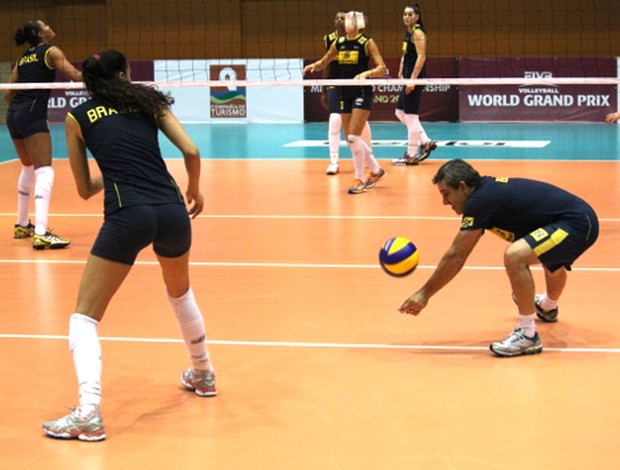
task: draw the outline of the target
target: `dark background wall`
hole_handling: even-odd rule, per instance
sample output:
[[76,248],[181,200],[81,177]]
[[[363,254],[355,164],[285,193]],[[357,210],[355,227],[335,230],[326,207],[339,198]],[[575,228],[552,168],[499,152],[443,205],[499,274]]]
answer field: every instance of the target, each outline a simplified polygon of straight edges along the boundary
[[[321,0],[93,0],[0,0],[0,61],[13,61],[23,49],[13,46],[14,31],[29,19],[43,19],[54,28],[58,36],[56,42],[72,60],[80,60],[99,49],[113,47],[122,50],[133,60],[219,58],[316,57],[323,54],[321,36],[332,29],[334,13],[338,9],[363,11],[369,18],[367,33],[375,39],[385,57],[398,57],[403,32],[402,12],[406,2],[387,0],[329,1]],[[620,56],[620,0],[421,0],[423,17],[429,36],[429,54],[435,57],[497,56]]]

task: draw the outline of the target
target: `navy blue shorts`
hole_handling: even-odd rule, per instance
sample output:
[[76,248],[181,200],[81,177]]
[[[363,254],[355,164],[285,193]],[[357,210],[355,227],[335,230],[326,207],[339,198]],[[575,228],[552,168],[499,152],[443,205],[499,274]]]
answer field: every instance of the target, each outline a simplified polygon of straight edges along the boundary
[[181,204],[165,204],[163,205],[140,205],[124,208],[107,215],[91,250],[91,254],[106,259],[129,265],[133,265],[140,251],[152,243],[154,252],[159,256],[173,258],[184,255],[191,247],[191,226],[190,219],[185,206]]
[[416,85],[413,90],[413,91],[407,94],[405,85],[402,87],[397,101],[396,108],[402,110],[407,114],[412,114],[419,115],[422,93],[424,89],[424,85]]
[[567,218],[545,226],[529,233],[524,238],[540,260],[543,265],[553,272],[562,267],[571,270],[571,264],[597,240],[599,232],[598,218],[592,209],[586,213]]
[[19,108],[17,109],[10,109],[7,113],[6,123],[9,131],[10,137],[13,139],[22,139],[38,133],[49,133],[49,126],[46,115],[34,114],[30,112],[27,108]]
[[346,114],[350,114],[353,109],[359,109],[370,110],[372,106],[372,86],[345,86],[339,87],[340,93],[340,113]]
[[330,114],[340,114],[340,90],[336,87],[330,85],[327,89],[327,93],[328,109]]

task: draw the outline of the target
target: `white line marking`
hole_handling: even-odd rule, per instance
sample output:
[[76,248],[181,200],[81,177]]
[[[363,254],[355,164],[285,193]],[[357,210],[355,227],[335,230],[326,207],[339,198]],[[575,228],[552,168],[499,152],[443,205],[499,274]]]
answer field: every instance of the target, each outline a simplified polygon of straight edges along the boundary
[[[243,341],[221,340],[208,340],[207,343],[211,345],[240,346],[275,347],[308,348],[358,349],[382,349],[405,350],[438,351],[488,351],[488,346],[460,346],[438,345],[401,345],[373,343],[322,343],[275,341]],[[183,343],[183,339],[161,338],[112,337],[99,337],[101,341],[120,342],[149,343]],[[591,353],[608,353],[615,354],[620,353],[620,348],[568,348],[544,348],[545,351]],[[46,340],[68,340],[68,336],[60,335],[4,334],[0,334],[0,339],[23,339]]]
[[[261,214],[201,214],[197,218],[214,219],[251,219],[266,220],[270,219],[279,220],[418,220],[441,221],[460,221],[460,217],[438,216],[393,215],[361,215],[357,216],[347,215],[305,215],[301,214],[297,215]],[[94,217],[103,218],[102,213],[52,213],[49,217]],[[620,218],[599,218],[599,222],[609,222],[616,223],[620,222]],[[17,213],[0,213],[0,217],[15,217]]]
[[[537,140],[528,141],[530,140],[446,140],[437,142],[438,147],[486,148],[544,148],[552,142],[546,140],[539,141]],[[304,139],[290,142],[283,145],[283,147],[328,147],[328,141],[324,140],[302,140]],[[372,147],[403,147],[407,146],[407,140],[371,140]],[[340,146],[347,146],[347,142],[340,140]]]
[[[322,269],[380,269],[379,264],[348,264],[326,263],[281,263],[259,262],[219,262],[197,261],[190,261],[190,266],[215,267],[240,267],[283,268]],[[74,265],[82,265],[86,264],[86,260],[58,260],[36,259],[23,260],[17,259],[0,259],[0,264],[7,264]],[[620,272],[620,267],[573,267],[571,271],[596,272]],[[472,271],[504,271],[506,267],[500,266],[464,266],[461,270]],[[158,261],[136,261],[134,265],[151,266],[159,266]],[[436,269],[436,265],[418,265],[417,270],[432,270]],[[542,270],[541,266],[532,266],[531,269],[536,270]]]

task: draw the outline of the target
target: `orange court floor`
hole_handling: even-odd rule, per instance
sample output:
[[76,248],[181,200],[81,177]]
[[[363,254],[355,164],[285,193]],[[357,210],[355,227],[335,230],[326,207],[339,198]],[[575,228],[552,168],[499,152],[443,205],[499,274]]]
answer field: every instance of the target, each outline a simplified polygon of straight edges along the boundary
[[[325,160],[203,160],[202,187],[207,201],[204,214],[193,221],[191,283],[205,319],[209,346],[216,370],[219,396],[204,399],[182,389],[178,376],[190,364],[151,249],[144,250],[99,327],[103,352],[103,415],[108,439],[98,443],[53,440],[42,435],[41,422],[62,416],[77,402],[77,386],[66,335],[85,260],[102,220],[102,197],[83,202],[76,194],[67,159],[53,162],[57,172],[49,222],[57,233],[73,240],[69,249],[34,252],[28,240],[14,240],[16,161],[1,164],[0,218],[4,234],[0,248],[2,299],[0,322],[1,381],[0,468],[37,470],[172,469],[188,468],[239,469],[620,469],[618,426],[620,418],[620,319],[616,289],[620,284],[620,164],[616,161],[473,161],[483,175],[533,177],[559,185],[589,200],[601,219],[600,240],[574,264],[562,302],[559,322],[538,325],[545,350],[536,356],[501,359],[491,356],[488,343],[504,338],[514,326],[517,313],[503,269],[504,242],[490,233],[485,235],[458,276],[434,297],[418,318],[399,314],[397,307],[427,279],[459,228],[459,219],[442,201],[430,179],[443,161],[430,159],[417,167],[393,167],[381,160],[389,175],[374,189],[362,195],[345,194],[353,179],[350,159],[343,161],[340,176],[325,177]],[[412,238],[421,252],[420,267],[402,280],[386,276],[377,265],[378,248],[395,234]],[[183,189],[185,180],[182,160],[169,160],[169,168]],[[543,272],[536,266],[533,270],[540,293]]]

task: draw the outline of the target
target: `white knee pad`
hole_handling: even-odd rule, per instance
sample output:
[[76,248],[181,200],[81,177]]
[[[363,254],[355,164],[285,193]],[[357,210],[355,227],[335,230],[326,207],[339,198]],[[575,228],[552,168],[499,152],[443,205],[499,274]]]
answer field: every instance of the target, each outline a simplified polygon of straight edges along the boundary
[[340,114],[336,113],[331,113],[329,116],[329,123],[328,121],[329,129],[329,133],[335,133],[339,135],[342,124],[342,118]]
[[364,170],[366,157],[365,156],[366,153],[365,148],[365,143],[361,137],[357,135],[349,134],[347,138],[351,151],[353,160],[355,177],[360,180],[364,180]]

